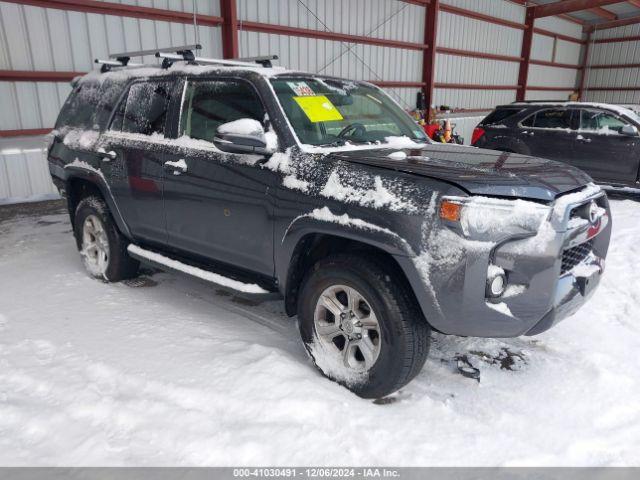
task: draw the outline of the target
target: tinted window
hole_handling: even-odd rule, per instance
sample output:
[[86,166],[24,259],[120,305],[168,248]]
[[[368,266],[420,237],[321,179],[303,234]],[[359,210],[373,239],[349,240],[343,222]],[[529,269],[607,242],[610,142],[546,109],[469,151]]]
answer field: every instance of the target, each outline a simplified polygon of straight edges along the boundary
[[507,108],[501,108],[497,109],[488,115],[482,122],[483,125],[493,125],[498,124],[506,119],[511,117],[521,111],[521,109]]
[[180,135],[186,135],[192,138],[213,142],[218,126],[239,119],[249,118],[262,122],[265,114],[261,103],[252,87],[244,82],[228,80],[230,81],[189,81],[184,97],[184,103],[181,116]]
[[60,112],[55,126],[56,128],[69,127],[85,129],[91,129],[98,128],[94,124],[95,109],[100,97],[98,83],[81,82],[73,90],[70,94]]
[[565,109],[551,109],[539,111],[533,116],[528,118],[528,123],[522,122],[522,125],[536,128],[559,129],[572,129],[572,116],[573,110]]
[[580,129],[585,130],[594,130],[603,133],[612,133],[610,132],[620,133],[621,129],[629,123],[612,114],[607,112],[591,110],[582,110],[581,112]]
[[171,82],[142,82],[135,83],[130,87],[126,101],[121,103],[112,123],[111,129],[132,133],[147,135],[155,133],[164,134],[164,129],[172,84]]

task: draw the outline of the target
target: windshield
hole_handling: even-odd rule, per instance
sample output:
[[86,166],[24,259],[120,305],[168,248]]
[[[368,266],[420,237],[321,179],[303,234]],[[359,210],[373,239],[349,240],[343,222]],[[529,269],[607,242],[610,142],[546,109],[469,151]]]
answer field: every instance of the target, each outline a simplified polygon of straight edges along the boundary
[[427,142],[426,133],[404,111],[379,89],[346,81],[302,77],[298,78],[278,78],[271,81],[281,105],[301,143],[316,146],[339,146],[349,144],[371,144],[393,141],[388,137],[405,137],[418,142]]

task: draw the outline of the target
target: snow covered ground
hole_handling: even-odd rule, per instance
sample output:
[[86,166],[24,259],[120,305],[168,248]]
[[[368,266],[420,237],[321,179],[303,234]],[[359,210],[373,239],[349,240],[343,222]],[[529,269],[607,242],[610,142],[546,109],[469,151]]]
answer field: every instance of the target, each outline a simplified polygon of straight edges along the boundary
[[[640,203],[616,200],[613,204],[614,235],[604,280],[592,301],[576,315],[539,337],[497,340],[435,336],[431,355],[421,375],[384,405],[361,399],[319,375],[313,368],[298,339],[295,321],[284,316],[281,302],[250,303],[192,279],[164,273],[145,275],[140,282],[105,284],[85,276],[65,213],[18,217],[0,222],[0,464],[7,465],[310,465],[640,465]],[[463,355],[482,372],[480,382],[461,376],[456,369],[456,357]]]

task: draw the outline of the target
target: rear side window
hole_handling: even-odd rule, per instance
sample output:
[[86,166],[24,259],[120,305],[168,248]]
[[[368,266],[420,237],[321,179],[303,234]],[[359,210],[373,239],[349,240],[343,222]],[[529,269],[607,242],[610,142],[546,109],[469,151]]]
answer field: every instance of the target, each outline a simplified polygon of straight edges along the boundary
[[553,129],[575,129],[572,120],[574,110],[566,109],[549,109],[539,111],[522,121],[520,125],[527,127]]
[[99,127],[94,122],[97,104],[100,98],[98,83],[80,82],[72,91],[63,106],[56,122],[55,129],[67,127],[82,129],[96,129]]
[[245,82],[233,80],[221,80],[217,81],[189,81],[184,97],[184,104],[182,110],[179,136],[186,135],[192,138],[213,142],[218,127],[222,124],[241,119],[249,118],[262,122],[264,115],[264,110],[260,101],[252,87]]
[[112,122],[111,129],[131,133],[150,135],[155,133],[164,135],[167,113],[172,87],[172,82],[141,82],[131,85],[126,100],[121,103]]
[[494,125],[499,124],[505,120],[517,114],[522,111],[522,109],[516,108],[500,108],[495,110],[491,113],[482,121],[482,125]]

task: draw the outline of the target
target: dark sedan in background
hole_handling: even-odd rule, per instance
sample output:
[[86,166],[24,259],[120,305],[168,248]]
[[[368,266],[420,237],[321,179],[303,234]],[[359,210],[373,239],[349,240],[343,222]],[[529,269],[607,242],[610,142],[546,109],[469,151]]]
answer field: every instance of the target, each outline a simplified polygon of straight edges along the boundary
[[497,107],[474,130],[472,144],[477,147],[518,153],[557,160],[573,165],[585,171],[598,183],[607,187],[640,194],[640,117],[632,110],[621,106],[606,104],[578,102],[558,102],[540,101],[536,102],[518,102]]

